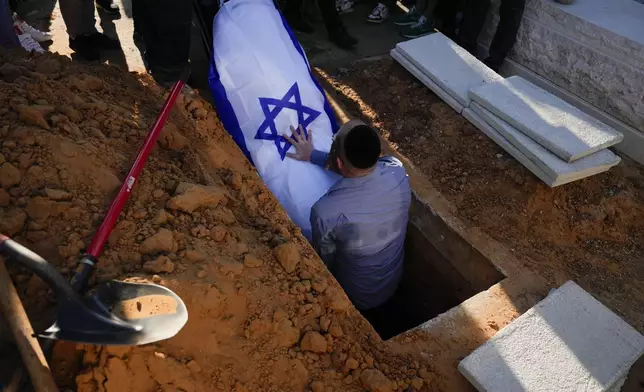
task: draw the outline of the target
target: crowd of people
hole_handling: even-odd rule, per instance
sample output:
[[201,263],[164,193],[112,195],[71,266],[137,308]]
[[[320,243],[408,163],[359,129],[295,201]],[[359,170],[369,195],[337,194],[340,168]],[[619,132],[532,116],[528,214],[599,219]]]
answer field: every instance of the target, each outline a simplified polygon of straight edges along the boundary
[[[392,23],[400,27],[400,33],[406,38],[418,38],[438,30],[458,43],[471,53],[476,56],[478,47],[478,38],[486,20],[491,0],[410,0],[405,4],[408,11],[397,15],[391,15],[392,10],[396,8],[396,0],[379,0],[365,21],[375,24],[382,24],[391,19]],[[501,0],[499,11],[500,21],[485,62],[493,70],[498,71],[505,58],[514,44],[523,14],[526,0]],[[354,0],[316,0],[331,41],[343,49],[352,49],[358,41],[348,33],[342,22],[341,15],[354,11]],[[284,13],[290,25],[295,29],[305,33],[311,33],[314,29],[303,16],[302,10],[303,0],[289,0],[284,8]]]

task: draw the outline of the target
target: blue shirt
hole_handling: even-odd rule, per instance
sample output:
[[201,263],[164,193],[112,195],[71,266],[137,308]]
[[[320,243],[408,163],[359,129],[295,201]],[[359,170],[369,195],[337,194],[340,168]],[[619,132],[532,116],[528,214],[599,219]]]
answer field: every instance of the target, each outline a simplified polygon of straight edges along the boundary
[[[374,171],[363,177],[341,179],[312,207],[311,218],[313,246],[334,276],[357,308],[363,310],[371,309],[384,303],[393,295],[399,285],[402,274],[405,236],[411,199],[411,193],[407,174],[401,162],[394,157],[383,157],[379,161]],[[326,162],[327,154],[315,150],[310,161],[322,167]]]

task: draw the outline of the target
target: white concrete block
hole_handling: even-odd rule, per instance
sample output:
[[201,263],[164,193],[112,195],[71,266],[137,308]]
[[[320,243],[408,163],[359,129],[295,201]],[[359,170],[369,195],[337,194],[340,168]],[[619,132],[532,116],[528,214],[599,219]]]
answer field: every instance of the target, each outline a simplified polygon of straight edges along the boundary
[[469,90],[486,82],[502,80],[502,77],[493,71],[480,61],[441,33],[436,33],[403,42],[397,44],[397,49],[420,70],[425,74],[430,77],[432,81],[458,101],[462,106],[467,107],[471,99],[468,94]]
[[555,187],[564,184],[550,177],[524,154],[515,147],[480,116],[470,108],[466,108],[462,111],[462,115],[475,126],[501,147],[547,185],[551,187]]
[[570,163],[564,161],[492,113],[475,102],[471,102],[470,108],[490,125],[515,147],[519,150],[541,169],[551,178],[564,182],[568,180],[574,180],[597,174],[608,170],[619,163],[622,160],[608,149],[602,150]]
[[473,100],[477,102],[567,162],[571,162],[618,143],[623,139],[623,135],[596,119],[518,76],[514,76],[504,80],[485,84],[469,91]]
[[526,391],[524,392],[610,391],[623,380],[632,364],[644,353],[644,337],[615,314],[573,282],[569,281],[498,333],[459,363],[459,370],[479,391],[502,392]]
[[463,109],[463,105],[460,103],[447,92],[440,87],[435,83],[408,59],[396,48],[395,48],[390,51],[391,56],[413,75],[456,111],[456,112],[461,113]]
[[640,164],[644,165],[644,133],[639,131],[586,101],[578,96],[556,85],[542,76],[535,73],[523,66],[510,59],[506,59],[504,66],[505,76],[509,76],[518,75],[578,108],[586,113],[611,127],[625,136],[622,141],[614,146],[615,149],[623,153]]

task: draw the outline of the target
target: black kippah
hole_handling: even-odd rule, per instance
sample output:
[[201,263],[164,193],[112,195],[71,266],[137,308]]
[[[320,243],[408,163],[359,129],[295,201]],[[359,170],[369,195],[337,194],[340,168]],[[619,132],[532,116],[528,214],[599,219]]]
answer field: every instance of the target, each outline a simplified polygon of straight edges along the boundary
[[373,167],[379,159],[381,151],[379,137],[375,130],[366,125],[358,125],[348,131],[343,142],[343,147],[346,158],[353,167],[360,169],[367,169]]

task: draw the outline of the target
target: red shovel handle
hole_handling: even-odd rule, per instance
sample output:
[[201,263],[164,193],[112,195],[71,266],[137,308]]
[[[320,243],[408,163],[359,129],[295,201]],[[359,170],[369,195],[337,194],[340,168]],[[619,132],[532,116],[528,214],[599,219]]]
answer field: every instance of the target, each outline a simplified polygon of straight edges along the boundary
[[83,291],[90,277],[99,256],[102,252],[106,242],[123,208],[129,197],[133,187],[146,163],[148,156],[155,145],[156,141],[177,98],[183,88],[189,72],[185,72],[172,88],[155,122],[149,131],[148,135],[122,185],[116,197],[109,208],[88,249],[87,253],[82,259],[82,269],[72,280],[72,284],[76,290]]

